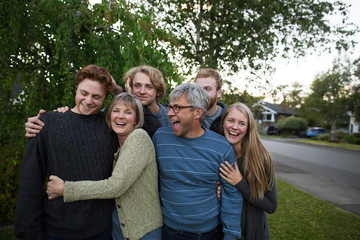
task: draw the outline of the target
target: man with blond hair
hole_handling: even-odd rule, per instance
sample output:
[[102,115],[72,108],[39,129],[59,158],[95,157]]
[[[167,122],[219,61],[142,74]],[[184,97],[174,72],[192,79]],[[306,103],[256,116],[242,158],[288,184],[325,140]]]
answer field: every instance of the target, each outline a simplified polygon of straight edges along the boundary
[[161,126],[171,126],[170,121],[167,115],[166,109],[163,105],[159,103],[161,99],[165,96],[166,90],[166,85],[162,73],[157,69],[153,67],[146,65],[142,65],[131,69],[125,74],[126,78],[129,82],[129,85],[133,94],[138,97],[141,102],[143,106],[147,107],[151,112],[158,120]]

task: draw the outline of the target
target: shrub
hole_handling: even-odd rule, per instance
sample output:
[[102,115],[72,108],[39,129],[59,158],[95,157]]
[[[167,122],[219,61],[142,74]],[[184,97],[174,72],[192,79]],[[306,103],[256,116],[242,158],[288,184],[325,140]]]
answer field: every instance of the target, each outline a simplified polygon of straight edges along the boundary
[[[23,159],[23,148],[20,143],[16,146],[12,146],[12,144],[6,144],[0,147],[0,153],[0,214],[0,225],[5,224],[9,224],[13,223],[14,219],[14,215],[18,191],[19,181],[19,173],[21,160]],[[15,148],[18,151],[14,151]]]
[[279,121],[277,125],[278,128],[284,131],[291,131],[293,134],[298,135],[299,135],[299,133],[307,128],[307,122],[305,119],[296,117],[294,116],[293,116],[279,120]]
[[340,142],[345,138],[350,135],[342,131],[338,131],[340,132],[336,132],[336,137],[338,141],[339,142]]
[[354,133],[356,134],[346,136],[344,139],[345,142],[352,144],[356,144],[360,145],[360,133]]
[[312,138],[312,139],[317,140],[325,141],[329,141],[331,137],[330,138],[330,133],[323,133],[325,134],[320,134],[317,136]]

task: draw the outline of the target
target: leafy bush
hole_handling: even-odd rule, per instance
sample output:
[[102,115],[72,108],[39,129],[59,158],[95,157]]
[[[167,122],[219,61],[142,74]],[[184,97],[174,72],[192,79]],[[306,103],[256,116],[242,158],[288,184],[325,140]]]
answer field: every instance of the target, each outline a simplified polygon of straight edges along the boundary
[[350,135],[344,132],[340,131],[336,133],[336,137],[338,141],[339,142],[340,142],[344,139]]
[[13,223],[14,219],[14,215],[18,190],[19,182],[18,178],[19,174],[19,164],[23,158],[23,148],[18,143],[16,147],[9,144],[6,144],[0,148],[0,225],[5,224],[9,224]]
[[281,130],[285,132],[291,132],[295,135],[299,135],[299,133],[307,128],[307,122],[305,119],[296,117],[294,116],[293,116],[279,120],[277,127]]
[[318,136],[312,137],[312,139],[317,140],[325,141],[329,141],[331,137],[330,134],[331,133],[325,133],[323,134],[319,134]]
[[360,133],[354,133],[356,134],[346,136],[344,139],[345,142],[353,144],[357,144],[360,145]]

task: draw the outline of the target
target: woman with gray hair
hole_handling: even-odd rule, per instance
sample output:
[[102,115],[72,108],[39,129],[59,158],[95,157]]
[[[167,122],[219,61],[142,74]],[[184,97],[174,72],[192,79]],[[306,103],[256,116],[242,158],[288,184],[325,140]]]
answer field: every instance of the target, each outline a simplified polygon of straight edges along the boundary
[[64,181],[56,176],[50,176],[47,186],[47,191],[50,200],[63,195],[65,202],[71,202],[92,199],[102,199],[115,198],[115,203],[112,220],[113,224],[112,239],[120,240],[125,239],[137,239],[148,240],[161,239],[162,214],[160,206],[158,187],[158,171],[154,147],[153,143],[149,136],[141,127],[144,121],[142,104],[136,96],[128,93],[121,93],[113,98],[111,102],[107,107],[105,111],[105,120],[110,129],[114,131],[117,136],[119,144],[119,150],[115,154],[114,167],[111,178],[97,181]]

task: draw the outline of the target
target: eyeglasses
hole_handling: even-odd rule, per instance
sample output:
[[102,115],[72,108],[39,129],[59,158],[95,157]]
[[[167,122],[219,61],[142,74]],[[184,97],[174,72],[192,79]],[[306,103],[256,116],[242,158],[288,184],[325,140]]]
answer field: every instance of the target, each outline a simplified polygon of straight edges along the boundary
[[187,108],[191,108],[191,110],[193,110],[193,106],[185,106],[174,104],[176,105],[168,105],[168,112],[171,110],[169,109],[173,109],[173,111],[176,115],[177,114],[179,113],[181,109]]

